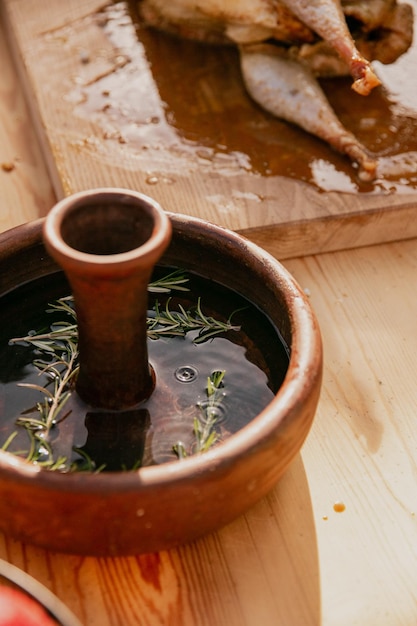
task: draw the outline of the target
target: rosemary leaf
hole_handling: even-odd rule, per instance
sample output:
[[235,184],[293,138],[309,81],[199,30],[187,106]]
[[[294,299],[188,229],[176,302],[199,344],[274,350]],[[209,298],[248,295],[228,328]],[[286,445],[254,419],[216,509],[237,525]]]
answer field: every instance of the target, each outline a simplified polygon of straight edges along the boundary
[[15,431],[11,433],[4,443],[0,449],[4,451],[7,451],[8,448],[12,442],[18,434],[18,433],[19,432]]
[[[223,386],[223,381],[225,374],[225,370],[217,370],[210,375],[207,379],[206,395],[208,400],[207,404],[199,403],[197,405],[200,411],[199,416],[195,416],[193,420],[193,432],[195,441],[193,450],[197,454],[203,453],[207,451],[219,440],[219,436],[216,430],[216,424],[218,419],[216,410],[224,399],[224,393],[220,391]],[[183,443],[179,441],[171,448],[179,459],[185,459],[188,455]]]
[[168,293],[174,289],[178,291],[189,291],[189,289],[183,285],[189,281],[182,270],[176,270],[171,273],[153,282],[149,283],[148,287],[148,291],[152,293]]
[[221,333],[240,330],[240,326],[232,325],[230,316],[228,321],[224,322],[205,315],[202,311],[200,297],[198,300],[197,306],[189,310],[185,310],[181,304],[178,305],[179,311],[174,311],[170,309],[171,298],[168,298],[164,310],[161,309],[158,301],[155,302],[154,311],[154,316],[148,319],[148,336],[152,339],[156,339],[162,336],[184,336],[190,331],[199,330],[199,335],[193,340],[195,344],[200,344]]
[[54,395],[45,387],[31,383],[17,383],[17,386],[20,387],[32,389],[36,390],[42,393],[52,399],[54,398]]

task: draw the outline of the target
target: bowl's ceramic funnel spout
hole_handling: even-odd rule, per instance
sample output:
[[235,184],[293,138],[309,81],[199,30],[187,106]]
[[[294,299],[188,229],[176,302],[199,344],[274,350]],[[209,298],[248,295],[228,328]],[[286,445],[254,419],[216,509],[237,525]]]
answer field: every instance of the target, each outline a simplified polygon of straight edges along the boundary
[[77,193],[62,200],[52,209],[45,221],[44,239],[47,250],[67,275],[72,290],[77,315],[80,368],[75,388],[81,398],[93,407],[118,410],[128,408],[149,397],[154,387],[154,376],[148,363],[146,323],[148,283],[154,266],[168,245],[171,237],[171,222],[157,203],[142,194],[127,190],[107,188]]

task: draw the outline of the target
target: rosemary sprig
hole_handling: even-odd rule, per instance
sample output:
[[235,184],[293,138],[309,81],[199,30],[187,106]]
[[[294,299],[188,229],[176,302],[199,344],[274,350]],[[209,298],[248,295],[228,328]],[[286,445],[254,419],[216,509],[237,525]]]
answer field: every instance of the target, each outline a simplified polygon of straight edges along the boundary
[[[221,333],[240,330],[240,326],[232,324],[231,320],[236,311],[231,314],[226,322],[214,318],[203,313],[201,303],[201,298],[198,298],[197,307],[186,310],[180,303],[177,311],[170,309],[170,303],[173,298],[168,298],[164,309],[161,309],[159,301],[155,301],[152,314],[147,318],[147,337],[155,341],[161,337],[173,337],[177,336],[184,337],[188,332],[199,330],[199,335],[192,340],[196,344],[200,344]],[[50,331],[40,334],[31,334],[11,339],[8,343],[28,343],[44,352],[55,353],[63,350],[63,343],[78,344],[78,328],[76,323],[72,324],[61,321],[52,325]],[[59,300],[46,311],[51,312],[62,310],[68,313],[75,319],[75,310],[67,304],[70,300],[71,296]]]
[[[62,312],[68,315],[74,319],[76,323],[58,322],[50,326],[50,331],[42,334],[37,334],[31,333],[26,336],[14,338],[9,341],[10,344],[17,343],[28,343],[44,352],[49,352],[53,353],[62,349],[61,342],[67,341],[76,343],[78,340],[78,328],[76,322],[76,315],[74,307],[73,295],[69,295],[59,299],[47,309],[48,313]],[[184,286],[189,280],[181,270],[176,270],[148,284],[148,291],[154,293],[167,293],[173,290],[182,291],[190,290]]]
[[0,449],[4,451],[7,451],[10,445],[17,435],[18,434],[17,431],[13,431],[15,432],[12,432],[3,444]]
[[204,314],[201,307],[201,298],[198,298],[197,307],[186,311],[179,303],[177,312],[169,309],[171,298],[166,301],[165,309],[161,309],[158,301],[155,302],[154,311],[154,316],[147,321],[147,327],[148,337],[152,339],[157,339],[163,336],[179,336],[184,337],[189,331],[199,330],[199,335],[192,340],[196,345],[204,342],[216,335],[232,330],[240,330],[240,327],[232,324],[231,321],[232,314],[226,322],[220,321]]
[[[39,375],[46,375],[47,382],[44,386],[33,383],[18,383],[19,386],[35,390],[43,394],[43,399],[32,408],[19,416],[15,424],[24,428],[28,433],[30,444],[29,451],[13,452],[20,456],[24,455],[28,461],[38,464],[50,470],[71,471],[100,471],[82,450],[73,449],[81,458],[71,463],[64,457],[55,458],[48,440],[51,429],[65,418],[64,408],[71,395],[79,368],[78,359],[78,329],[72,296],[67,296],[50,305],[46,312],[53,313],[61,312],[71,317],[71,321],[61,321],[52,323],[48,332],[36,333],[32,332],[25,336],[11,339],[9,344],[20,343],[32,345],[43,356],[34,360],[33,364],[38,370]],[[225,323],[203,313],[200,297],[195,308],[186,311],[180,303],[177,311],[171,310],[169,306],[171,299],[169,297],[163,310],[157,300],[154,305],[153,311],[147,321],[147,332],[150,339],[165,337],[185,336],[187,332],[198,330],[198,336],[193,339],[194,343],[199,344],[220,333],[241,329],[231,323],[232,314]],[[201,452],[212,446],[218,438],[213,428],[215,422],[214,415],[210,415],[210,407],[215,406],[218,399],[216,394],[224,376],[224,371],[220,378],[214,375],[208,378],[207,389],[208,404],[202,411],[202,418],[194,420],[194,429],[196,441],[196,451]],[[182,271],[175,271],[149,284],[148,289],[152,292],[166,293],[172,290],[187,291],[185,284],[188,280]],[[18,431],[9,436],[2,446],[2,450],[8,450]],[[180,443],[177,456],[181,456]]]
[[[196,403],[199,410],[199,415],[195,416],[193,422],[193,431],[195,439],[193,450],[194,453],[199,454],[207,451],[218,441],[219,436],[215,428],[218,420],[218,409],[224,398],[223,385],[223,381],[225,374],[225,370],[219,370],[212,373],[207,379],[207,385],[206,392],[208,401]],[[183,459],[189,456],[183,443],[180,441],[173,445],[173,450],[179,459]]]
[[188,287],[184,286],[189,280],[181,270],[176,270],[148,284],[148,291],[152,293],[168,293],[173,290],[182,291],[189,291]]
[[224,395],[221,389],[225,371],[215,371],[207,380],[207,396],[208,400],[206,405],[199,404],[200,412],[200,417],[194,417],[194,432],[196,440],[196,453],[206,452],[218,439],[218,435],[215,430],[215,426],[218,419],[218,413],[217,409],[223,400]]
[[[64,349],[62,342],[69,342],[74,343],[78,341],[78,335],[77,324],[71,324],[64,322],[60,322],[51,325],[50,329],[48,332],[36,334],[30,333],[25,336],[13,338],[9,340],[9,344],[20,343],[27,343],[38,349],[42,352],[52,354],[61,353]],[[51,309],[48,309],[47,313],[58,308],[58,305],[52,305]],[[74,318],[75,316],[75,311],[71,311]]]
[[[39,359],[33,361],[34,366],[38,368],[40,374],[46,374],[49,381],[53,383],[53,392],[46,386],[42,386],[30,383],[18,383],[18,386],[37,390],[44,394],[44,402],[36,404],[40,419],[35,420],[31,417],[20,416],[15,423],[31,430],[42,430],[44,435],[48,435],[51,428],[57,423],[58,417],[69,398],[71,393],[71,383],[78,373],[78,346],[71,339],[67,339],[63,342],[55,345],[56,360],[49,363]],[[45,352],[50,352],[52,342],[45,339]],[[42,342],[36,341],[38,348],[42,347]]]
[[[29,451],[14,452],[20,456],[24,456],[28,462],[34,463],[51,470],[68,471],[68,460],[64,457],[54,458],[53,451],[48,441],[49,435],[52,428],[66,417],[63,410],[72,392],[73,382],[78,372],[78,348],[77,343],[74,339],[74,325],[63,322],[52,328],[50,333],[45,333],[41,335],[30,335],[23,340],[30,341],[45,357],[36,359],[32,363],[37,368],[39,375],[46,375],[47,382],[44,386],[33,383],[18,383],[18,386],[38,391],[43,395],[42,401],[38,402],[35,407],[20,415],[16,421],[16,425],[24,428],[29,436]],[[16,430],[3,445],[3,449],[7,449],[16,435]],[[66,308],[66,302],[56,305]]]

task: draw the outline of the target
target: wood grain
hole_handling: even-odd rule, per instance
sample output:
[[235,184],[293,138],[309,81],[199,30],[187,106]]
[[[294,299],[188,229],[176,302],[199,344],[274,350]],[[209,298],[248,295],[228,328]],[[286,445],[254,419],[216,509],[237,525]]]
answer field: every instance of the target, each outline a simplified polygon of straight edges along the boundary
[[[160,144],[144,145],[154,120],[163,118],[166,107],[160,93],[162,85],[157,84],[151,70],[157,71],[155,59],[152,68],[144,55],[122,41],[115,41],[103,27],[103,3],[98,0],[69,0],[64,7],[59,0],[49,0],[40,7],[32,0],[4,0],[3,5],[8,31],[57,196],[88,188],[113,185],[139,189],[151,195],[169,210],[199,216],[245,234],[280,258],[417,236],[415,192],[403,194],[319,192],[314,186],[287,177],[260,175],[249,170],[247,163],[240,163],[233,152],[208,159],[199,152],[187,153],[171,146],[172,136],[162,138]],[[192,114],[197,114],[208,107],[214,117],[225,104],[204,83]],[[111,105],[101,103],[109,83],[112,87]],[[129,109],[132,88],[137,95],[135,111]],[[236,98],[236,92],[230,87],[230,99]],[[133,137],[140,131],[142,139],[138,142]],[[238,78],[232,74],[229,83],[237,82]]]
[[317,551],[311,507],[303,465],[300,456],[273,492],[250,513],[217,533],[195,543],[172,551],[135,557],[96,559],[50,553],[0,537],[0,555],[37,578],[66,603],[85,625],[110,626],[144,626],[166,624],[191,626],[229,624],[233,626],[264,624],[318,624],[320,609]]
[[[112,625],[161,624],[196,625],[240,624],[350,626],[355,623],[383,626],[410,625],[417,618],[417,595],[413,581],[417,575],[416,411],[417,395],[414,377],[417,364],[416,300],[410,285],[414,285],[417,262],[416,240],[286,261],[287,266],[305,289],[309,290],[323,333],[326,363],[323,392],[313,428],[300,455],[268,497],[228,527],[192,545],[157,555],[119,559],[95,559],[53,554],[2,537],[0,555],[31,573],[59,595],[86,624]],[[340,500],[346,506],[345,512],[337,513],[332,507]]]
[[29,118],[27,106],[11,60],[10,52],[3,37],[0,37],[0,117],[2,121],[0,128],[0,229],[3,230],[46,214],[55,201],[55,197],[38,142]]
[[[317,417],[302,452],[273,491],[248,513],[216,534],[169,553],[119,559],[96,559],[50,553],[0,535],[0,556],[26,570],[53,591],[79,616],[85,626],[291,626],[353,626],[409,626],[417,621],[417,503],[416,430],[417,394],[415,375],[417,368],[417,300],[415,296],[417,261],[417,240],[413,240],[288,260],[284,263],[308,292],[322,328],[325,352],[324,384]],[[45,171],[37,160],[38,148],[24,109],[16,78],[11,67],[0,28],[1,90],[0,115],[1,160],[13,161],[18,156],[16,168],[10,173],[1,171],[0,226],[2,230],[45,213],[51,201],[51,187]],[[345,503],[345,511],[337,514],[332,507],[338,501]]]
[[[324,622],[330,624],[411,624],[417,619],[416,592],[409,583],[415,575],[417,565],[416,534],[417,478],[415,417],[417,408],[417,394],[414,374],[417,362],[417,330],[414,320],[417,308],[414,290],[417,262],[416,240],[287,262],[287,266],[311,293],[311,299],[323,331],[326,372],[319,414],[302,455],[308,477],[315,516],[321,575]],[[343,501],[347,507],[344,513],[335,513],[331,505],[336,501]]]

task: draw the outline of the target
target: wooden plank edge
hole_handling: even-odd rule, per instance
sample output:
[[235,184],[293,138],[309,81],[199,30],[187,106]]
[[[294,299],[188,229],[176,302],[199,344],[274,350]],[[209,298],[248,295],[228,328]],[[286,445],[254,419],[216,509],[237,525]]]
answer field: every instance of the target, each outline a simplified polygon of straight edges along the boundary
[[63,181],[53,158],[53,153],[48,140],[46,131],[39,112],[34,103],[35,99],[34,95],[34,91],[31,86],[19,48],[17,41],[14,35],[14,30],[4,3],[0,0],[0,18],[2,21],[6,40],[10,48],[11,55],[16,71],[23,95],[25,99],[29,114],[38,143],[42,154],[46,169],[49,175],[53,189],[57,198],[62,198],[65,194]]
[[315,221],[306,220],[293,223],[286,223],[272,227],[248,229],[237,231],[267,251],[280,260],[362,247],[410,239],[417,237],[417,203],[413,202],[387,209],[383,212],[379,209],[371,209],[366,212],[327,216]]
[[[332,215],[321,216],[314,220],[305,220],[245,229],[236,231],[243,235],[275,256],[280,259],[299,257],[402,240],[417,237],[417,202],[411,202],[388,209],[371,208],[361,212],[340,213]],[[18,77],[28,108],[31,119],[51,181],[52,186],[58,199],[73,192],[64,172],[59,172],[40,112],[36,104],[35,91],[31,84],[5,4],[0,1],[0,17],[3,21],[5,32]]]

